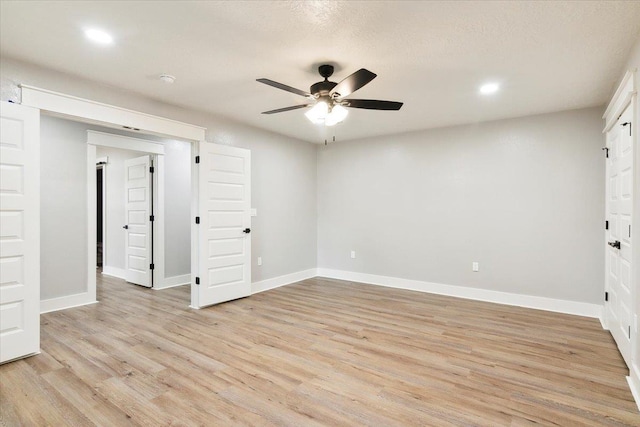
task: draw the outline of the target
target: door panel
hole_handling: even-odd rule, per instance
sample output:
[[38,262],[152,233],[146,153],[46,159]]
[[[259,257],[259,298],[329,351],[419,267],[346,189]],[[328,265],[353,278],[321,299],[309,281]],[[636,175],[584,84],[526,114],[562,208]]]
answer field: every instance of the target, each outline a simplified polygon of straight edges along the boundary
[[0,102],[0,123],[0,363],[39,352],[40,274],[40,232],[39,201],[40,197],[39,128],[39,110],[5,102]]
[[125,178],[126,216],[127,222],[125,231],[126,235],[125,240],[125,277],[128,282],[148,287],[152,287],[152,274],[150,266],[152,262],[151,249],[152,224],[150,217],[152,210],[151,177],[150,171],[151,161],[149,155],[136,158],[125,161]]
[[631,109],[627,108],[607,135],[607,145],[609,149],[609,157],[607,161],[607,178],[608,182],[606,200],[607,219],[609,223],[609,229],[607,233],[607,242],[620,242],[620,249],[607,245],[606,267],[607,271],[607,279],[606,288],[610,298],[605,304],[605,314],[608,326],[626,363],[630,366],[631,360],[631,343],[630,339],[632,319],[631,264],[631,229],[633,169],[633,149],[629,125],[622,125],[631,121]]
[[250,227],[250,193],[251,176],[250,151],[238,148],[203,142],[199,145],[200,163],[198,167],[199,185],[199,209],[200,225],[198,226],[200,283],[198,287],[196,306],[201,307],[248,296],[251,292],[251,235],[242,231]]

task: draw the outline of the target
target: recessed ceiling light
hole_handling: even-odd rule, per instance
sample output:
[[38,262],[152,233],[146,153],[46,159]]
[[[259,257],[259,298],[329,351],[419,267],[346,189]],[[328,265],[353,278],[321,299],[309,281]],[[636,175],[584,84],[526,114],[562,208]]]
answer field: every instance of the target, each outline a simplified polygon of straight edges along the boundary
[[97,29],[86,29],[85,32],[86,37],[92,41],[100,44],[107,45],[113,43],[113,37],[109,34],[101,30]]
[[167,74],[161,74],[159,77],[159,79],[163,82],[167,84],[171,84],[175,82],[176,79],[175,76],[174,76]]
[[480,88],[480,93],[485,95],[492,94],[498,91],[500,87],[498,83],[489,83],[482,85]]

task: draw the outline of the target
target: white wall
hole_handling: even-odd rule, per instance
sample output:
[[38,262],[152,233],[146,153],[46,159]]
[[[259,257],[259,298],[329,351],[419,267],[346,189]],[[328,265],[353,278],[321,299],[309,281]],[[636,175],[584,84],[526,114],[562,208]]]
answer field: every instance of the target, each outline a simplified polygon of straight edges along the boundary
[[[318,267],[557,299],[602,304],[604,252],[602,241],[604,214],[604,169],[601,107],[529,117],[332,144],[318,150]],[[480,262],[480,272],[472,272],[472,261]],[[356,259],[350,259],[350,250],[356,250]]]
[[[209,114],[152,100],[132,93],[4,57],[0,59],[0,99],[19,101],[19,92],[18,84],[23,83],[152,114],[202,126],[208,129],[206,137],[207,141],[250,149],[252,153],[252,203],[259,215],[252,220],[252,280],[256,282],[314,268],[316,264],[317,230],[316,225],[316,145],[265,131]],[[50,296],[68,295],[70,290],[66,287],[52,290]],[[86,181],[86,172],[78,172],[76,179]],[[48,256],[54,256],[43,248],[43,261]],[[262,256],[263,266],[257,266],[257,256]],[[85,193],[76,193],[74,197],[86,198]],[[83,286],[77,280],[71,287]],[[85,217],[78,217],[79,222],[87,221]],[[86,199],[77,204],[86,206]],[[84,270],[77,270],[78,274],[85,275]],[[67,239],[59,244],[71,243]]]
[[86,126],[74,123],[74,126],[57,126],[58,119],[42,115],[41,120],[41,278],[41,300],[87,292],[87,225]]
[[191,266],[191,210],[191,144],[186,142],[169,140],[164,142],[165,150],[164,161],[165,171],[165,206],[164,210],[165,220],[165,277],[172,277],[190,274]]

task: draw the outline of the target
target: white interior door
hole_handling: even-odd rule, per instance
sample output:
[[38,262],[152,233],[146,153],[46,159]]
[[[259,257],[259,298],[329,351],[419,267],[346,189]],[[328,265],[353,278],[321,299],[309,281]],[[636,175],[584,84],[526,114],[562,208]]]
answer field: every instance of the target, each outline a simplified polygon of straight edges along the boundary
[[0,102],[0,363],[39,352],[40,326],[40,212],[39,110],[15,104]]
[[199,142],[198,184],[199,190],[199,223],[198,228],[199,278],[197,286],[197,308],[248,296],[251,292],[251,237],[250,233],[251,179],[250,150],[204,142]]
[[631,367],[631,342],[632,308],[631,277],[631,234],[633,171],[633,149],[631,132],[632,124],[631,108],[627,108],[607,135],[608,158],[607,163],[607,193],[606,200],[607,218],[609,225],[607,232],[606,267],[607,275],[606,289],[608,301],[605,302],[607,325],[614,338],[627,365]]
[[128,282],[148,287],[152,287],[152,223],[150,219],[152,209],[151,166],[151,161],[149,155],[125,160],[125,205],[126,223],[124,227],[126,235],[125,240],[125,278]]

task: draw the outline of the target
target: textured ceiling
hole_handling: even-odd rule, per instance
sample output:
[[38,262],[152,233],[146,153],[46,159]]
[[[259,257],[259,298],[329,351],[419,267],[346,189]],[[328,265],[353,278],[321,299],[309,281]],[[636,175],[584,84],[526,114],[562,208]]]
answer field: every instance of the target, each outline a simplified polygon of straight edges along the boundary
[[[307,141],[321,142],[335,133],[339,141],[357,138],[605,104],[627,56],[640,33],[640,2],[428,2],[230,1],[226,2],[154,1],[100,2],[84,1],[0,2],[0,53],[4,55],[147,95],[169,103],[192,107]],[[304,98],[257,83],[256,78],[266,77],[305,90],[320,78],[315,68],[325,62],[337,66],[332,80],[337,81],[362,67],[379,74],[375,80],[351,97],[404,101],[405,105],[399,112],[382,112],[351,109],[347,120],[334,128],[322,128],[307,122],[302,109],[275,115],[260,115],[261,111],[303,103]],[[115,43],[107,48],[93,45],[83,37],[84,27],[101,27],[114,35]],[[478,86],[487,81],[499,81],[504,89],[492,97],[478,96]],[[163,72],[178,77],[174,85],[162,84],[156,77]]]

